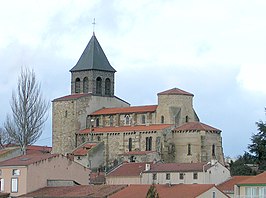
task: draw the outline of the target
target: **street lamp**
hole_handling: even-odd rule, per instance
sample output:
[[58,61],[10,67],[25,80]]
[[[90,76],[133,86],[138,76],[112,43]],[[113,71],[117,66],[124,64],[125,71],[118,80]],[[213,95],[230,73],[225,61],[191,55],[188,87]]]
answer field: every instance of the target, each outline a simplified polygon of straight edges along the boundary
[[205,166],[207,166],[211,164],[211,162],[209,162],[203,165],[203,184],[205,184],[206,183],[205,178]]

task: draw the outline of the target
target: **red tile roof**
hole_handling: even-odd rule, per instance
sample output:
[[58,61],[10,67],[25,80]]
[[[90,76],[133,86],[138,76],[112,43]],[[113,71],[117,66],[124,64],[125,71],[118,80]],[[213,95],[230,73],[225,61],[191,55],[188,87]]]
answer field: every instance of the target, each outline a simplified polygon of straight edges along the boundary
[[173,88],[173,89],[168,90],[158,93],[158,95],[183,95],[194,96],[194,95],[190,93],[183,90],[177,88]]
[[108,173],[107,177],[117,177],[130,176],[128,177],[135,176],[140,176],[140,172],[141,173],[145,170],[146,164],[152,164],[150,163],[125,163],[123,164],[122,164],[115,169],[109,173]]
[[260,174],[247,179],[248,180],[244,180],[237,183],[237,185],[242,185],[257,184],[266,184],[266,171]]
[[[158,194],[160,198],[195,198],[200,195],[213,188],[217,188],[212,184],[178,184],[176,185],[170,185],[172,186],[166,185],[155,185]],[[130,185],[122,190],[110,196],[110,198],[122,198],[120,197],[127,198],[146,198],[146,195],[151,185]],[[224,197],[228,197],[225,194]]]
[[36,191],[20,196],[21,197],[106,197],[126,187],[126,185],[81,185],[77,186],[68,186],[48,187],[42,188]]
[[146,155],[152,153],[156,153],[156,151],[129,151],[131,152],[127,152],[121,155]]
[[221,130],[215,128],[203,123],[199,122],[188,122],[174,129],[174,131],[187,131],[198,130],[209,131],[213,131],[220,132]]
[[26,166],[34,163],[40,161],[48,159],[59,156],[58,154],[30,154],[28,155],[23,155],[10,159],[0,162],[0,166]]
[[[155,125],[151,125],[147,126],[145,125],[129,126],[111,127],[100,127],[92,128],[92,132],[94,133],[111,132],[117,132],[140,131],[151,131],[162,130],[170,127],[174,125],[168,124],[153,124]],[[85,129],[78,132],[78,134],[86,134],[90,133],[90,128],[86,129]]]
[[85,144],[80,147],[76,149],[72,152],[75,156],[83,156],[87,154],[89,149],[90,149],[97,145],[97,143],[87,143]]
[[255,176],[233,176],[233,177],[226,181],[218,185],[217,188],[224,192],[225,193],[234,192],[234,185],[235,185],[240,182],[248,179],[253,177]]
[[44,146],[33,145],[29,145],[28,147],[27,145],[26,153],[29,154],[37,154],[46,153],[50,153],[52,151],[52,147]]
[[68,95],[58,98],[54,99],[53,102],[56,101],[70,100],[74,100],[79,98],[91,95],[91,93],[81,93],[77,94],[74,94]]
[[155,112],[157,108],[157,105],[149,105],[145,106],[134,106],[130,107],[112,108],[104,108],[94,112],[90,115],[108,115],[122,113],[126,114],[131,113],[142,113],[151,112]]
[[205,164],[207,163],[156,163],[158,164],[153,164],[151,165],[151,169],[148,171],[144,171],[147,172],[187,172],[194,171],[203,172],[203,166],[206,165],[205,167],[205,171],[206,170],[211,167],[210,166]]

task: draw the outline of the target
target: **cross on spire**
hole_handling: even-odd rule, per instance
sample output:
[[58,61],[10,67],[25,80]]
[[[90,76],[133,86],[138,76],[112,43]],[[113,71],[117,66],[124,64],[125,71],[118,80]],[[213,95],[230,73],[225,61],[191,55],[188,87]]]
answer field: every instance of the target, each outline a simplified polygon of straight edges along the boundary
[[93,35],[95,32],[95,24],[96,26],[95,17],[93,20],[93,24],[92,22],[93,26]]

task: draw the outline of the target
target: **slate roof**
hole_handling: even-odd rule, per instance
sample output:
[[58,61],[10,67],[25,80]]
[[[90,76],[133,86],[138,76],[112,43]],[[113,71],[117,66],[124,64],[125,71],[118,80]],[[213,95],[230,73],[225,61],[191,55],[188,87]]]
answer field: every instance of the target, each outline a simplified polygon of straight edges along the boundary
[[115,127],[117,126],[109,127],[98,127],[90,129],[90,128],[79,131],[78,134],[87,134],[91,132],[95,133],[99,133],[116,132],[126,132],[143,131],[153,131],[162,130],[170,127],[174,125],[168,124],[155,124],[153,125],[147,125],[149,126],[143,125],[129,126],[125,126]]
[[210,126],[206,124],[199,122],[188,122],[174,129],[174,131],[191,131],[195,130],[198,131],[196,130],[211,131],[220,132],[222,131],[218,129]]
[[88,70],[96,70],[112,72],[116,72],[116,71],[110,64],[107,58],[98,41],[95,35],[96,34],[93,34],[89,42],[83,52],[77,63],[70,71],[71,72],[81,71]]
[[111,108],[104,108],[96,111],[91,114],[92,115],[109,115],[121,113],[142,113],[151,112],[155,112],[157,108],[157,105],[147,105],[145,106],[133,106],[129,107]]
[[[160,184],[156,185],[155,186],[158,194],[160,198],[196,198],[196,197],[213,188],[216,188],[214,184],[188,184],[166,185],[158,185]],[[120,197],[127,198],[137,198],[135,197],[141,198],[145,198],[148,191],[151,185],[130,185],[122,190],[110,196],[110,198],[122,198]],[[228,197],[225,194],[224,197]]]
[[33,192],[18,197],[30,198],[29,197],[39,198],[48,197],[50,198],[53,197],[73,197],[71,198],[78,197],[95,197],[93,198],[100,197],[106,197],[126,187],[126,185],[80,185],[76,186],[67,186],[49,187],[45,187]]
[[228,180],[218,185],[217,184],[217,188],[224,192],[225,193],[233,193],[234,191],[234,185],[236,185],[238,183],[253,177],[255,176],[234,176],[232,177]]
[[183,95],[194,96],[194,95],[190,93],[185,91],[178,88],[172,88],[174,89],[170,89],[159,93],[156,95]]
[[266,184],[266,171],[260,174],[247,179],[239,182],[238,181],[237,185],[245,185],[256,184],[254,185],[259,184]]
[[0,162],[0,166],[27,166],[36,162],[37,162],[48,159],[53,158],[59,156],[58,154],[26,154],[28,155],[23,155],[10,159]]

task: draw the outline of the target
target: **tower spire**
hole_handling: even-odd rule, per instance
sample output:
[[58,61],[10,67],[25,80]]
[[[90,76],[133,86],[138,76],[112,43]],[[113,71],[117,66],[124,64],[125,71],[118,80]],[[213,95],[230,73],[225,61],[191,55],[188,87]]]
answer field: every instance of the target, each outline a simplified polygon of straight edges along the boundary
[[93,20],[93,24],[92,22],[93,26],[93,35],[95,35],[95,24],[96,26],[95,17]]

